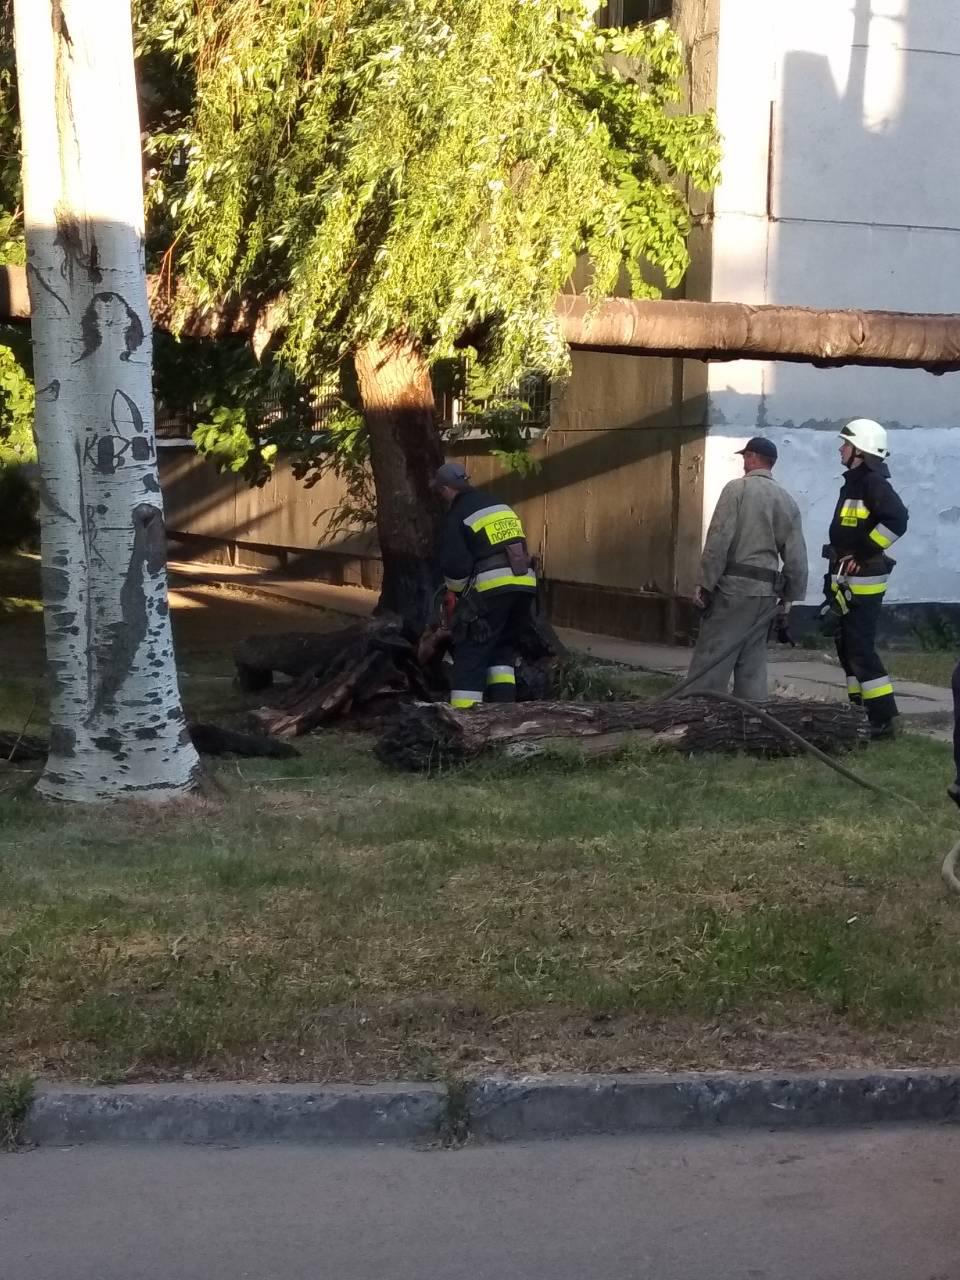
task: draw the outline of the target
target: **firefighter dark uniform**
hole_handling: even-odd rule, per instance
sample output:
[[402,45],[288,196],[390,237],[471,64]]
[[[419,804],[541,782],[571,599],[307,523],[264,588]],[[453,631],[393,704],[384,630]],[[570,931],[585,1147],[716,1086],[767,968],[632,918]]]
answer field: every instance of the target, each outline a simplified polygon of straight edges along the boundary
[[884,729],[897,714],[893,685],[876,650],[876,631],[889,576],[895,562],[885,553],[907,531],[908,511],[888,480],[890,474],[885,462],[875,457],[864,457],[860,465],[848,469],[830,528],[828,598],[840,619],[836,641],[838,657],[846,674],[848,694],[852,703],[863,706],[874,730]]
[[453,656],[451,706],[465,709],[482,701],[511,702],[516,700],[516,638],[527,622],[536,593],[536,579],[522,523],[514,510],[484,491],[471,488],[459,494],[451,504],[441,536],[440,562],[447,588],[459,597],[452,624]]

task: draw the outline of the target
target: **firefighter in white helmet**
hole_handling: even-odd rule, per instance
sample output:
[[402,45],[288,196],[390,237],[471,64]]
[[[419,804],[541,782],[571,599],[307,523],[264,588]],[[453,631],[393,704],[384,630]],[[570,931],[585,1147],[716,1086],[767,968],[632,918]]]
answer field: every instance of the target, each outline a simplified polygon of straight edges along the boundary
[[830,542],[824,551],[830,562],[825,588],[836,639],[838,656],[846,674],[849,699],[866,710],[872,738],[893,737],[893,721],[897,713],[893,685],[876,650],[876,633],[889,575],[895,563],[888,554],[890,547],[907,531],[908,511],[891,484],[886,459],[889,455],[887,433],[879,423],[869,419],[855,419],[842,429],[840,455],[846,473],[830,530]]

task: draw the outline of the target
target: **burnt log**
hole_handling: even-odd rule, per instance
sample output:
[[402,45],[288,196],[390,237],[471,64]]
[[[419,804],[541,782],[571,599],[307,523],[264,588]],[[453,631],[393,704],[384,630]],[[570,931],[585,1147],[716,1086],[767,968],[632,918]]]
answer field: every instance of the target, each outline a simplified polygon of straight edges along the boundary
[[262,734],[240,731],[205,722],[190,722],[189,727],[190,736],[197,751],[204,755],[213,756],[231,755],[249,758],[265,758],[282,759],[298,757],[300,753],[290,744]]
[[348,627],[326,632],[289,632],[250,636],[234,647],[233,656],[237,671],[237,682],[242,691],[255,692],[271,687],[274,674],[278,673],[297,679],[310,672],[322,672],[342,654],[344,650],[359,643],[368,631],[368,623],[358,623]]
[[[246,757],[289,758],[299,756],[299,752],[291,744],[273,739],[260,733],[249,733],[226,728],[207,722],[191,722],[188,727],[194,745],[200,754],[213,756],[234,755]],[[49,749],[47,739],[0,730],[0,761],[8,763],[45,762]]]
[[[608,754],[636,741],[691,754],[744,752],[764,758],[797,755],[801,748],[745,709],[707,699],[692,697],[675,701],[581,704],[551,702],[507,705],[486,705],[462,712],[439,704],[412,706],[380,738],[374,752],[387,765],[412,771],[435,771],[464,764],[487,753],[498,752],[517,757],[541,755],[563,744],[575,745],[591,755]],[[796,700],[786,700],[763,704],[763,708],[818,749],[834,755],[849,750],[866,740],[862,719],[844,705]]]
[[261,731],[283,738],[301,735],[372,703],[381,705],[386,697],[408,697],[428,700],[437,695],[420,663],[419,645],[409,634],[398,619],[374,619],[351,637],[339,632],[340,649],[323,664],[308,671],[276,700],[274,705],[251,712],[250,720]]
[[48,742],[44,739],[23,733],[0,731],[0,760],[8,763],[45,762],[48,754]]

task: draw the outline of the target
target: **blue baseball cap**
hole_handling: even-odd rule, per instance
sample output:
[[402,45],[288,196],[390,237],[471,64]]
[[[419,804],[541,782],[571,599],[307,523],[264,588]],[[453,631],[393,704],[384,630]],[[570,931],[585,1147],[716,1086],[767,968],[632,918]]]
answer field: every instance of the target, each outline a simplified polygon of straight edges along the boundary
[[442,465],[435,474],[432,483],[433,489],[439,489],[445,487],[460,491],[465,491],[471,487],[469,476],[462,464],[454,462],[449,462]]
[[778,451],[776,445],[766,437],[752,437],[743,448],[737,452],[741,455],[750,452],[769,459],[774,462],[778,459]]

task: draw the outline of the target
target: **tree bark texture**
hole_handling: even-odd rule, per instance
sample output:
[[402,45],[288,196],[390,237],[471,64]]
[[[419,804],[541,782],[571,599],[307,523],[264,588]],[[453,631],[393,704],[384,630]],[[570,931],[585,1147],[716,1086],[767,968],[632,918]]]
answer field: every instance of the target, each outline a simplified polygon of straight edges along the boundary
[[739,303],[657,300],[607,299],[594,308],[583,296],[562,295],[556,305],[565,339],[574,348],[630,355],[681,357],[715,361],[742,359],[809,363],[822,368],[852,365],[923,369],[938,374],[960,370],[960,315],[851,310],[823,310],[786,306],[755,306]]
[[[582,296],[564,295],[556,302],[565,337],[574,348],[640,356],[661,356],[720,361],[738,359],[779,360],[831,367],[854,365],[922,369],[935,374],[960,371],[960,314],[856,310],[825,310],[787,306],[669,300],[608,299],[592,309]],[[221,309],[197,308],[186,315],[181,332],[194,337],[221,337],[240,332],[254,336],[264,308],[256,300],[241,300]],[[23,267],[0,267],[0,320],[29,319],[30,309]],[[174,297],[160,277],[148,278],[153,319],[158,329],[171,326]]]
[[443,460],[429,368],[412,341],[400,336],[392,340],[369,344],[356,353],[355,362],[362,407],[369,434],[372,466],[377,495],[377,529],[383,565],[383,583],[379,606],[382,611],[395,613],[419,630],[427,623],[439,579],[435,556],[441,504],[429,486],[433,475]]
[[[690,753],[742,751],[761,756],[797,755],[800,748],[752,715],[728,704],[693,697],[674,701],[583,704],[549,702],[482,706],[463,713],[441,704],[419,705],[407,710],[380,740],[375,753],[386,764],[413,771],[431,771],[465,763],[489,751],[499,751],[518,756],[537,755],[563,742],[581,745],[592,754],[618,749],[631,741],[650,741],[667,748]],[[863,721],[846,707],[827,703],[783,700],[765,705],[764,709],[815,746],[828,753],[848,750],[864,739]]]
[[144,271],[140,136],[134,73],[129,0],[16,0],[14,9],[23,145],[27,263],[37,395],[36,430],[40,476],[44,610],[51,705],[50,755],[38,789],[49,798],[92,802],[132,796],[166,799],[195,787],[199,765],[181,709],[167,599],[165,536],[155,448],[151,379],[152,341]]

